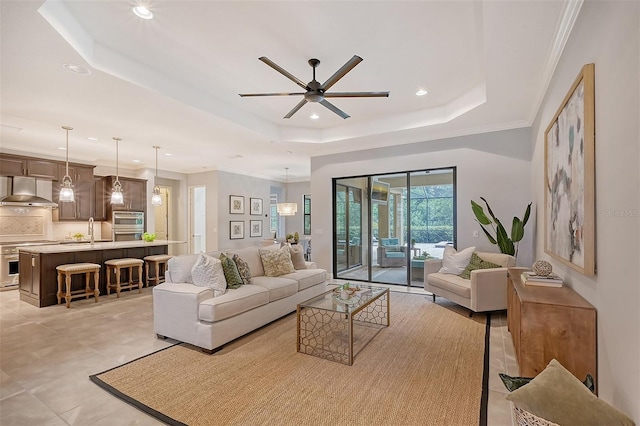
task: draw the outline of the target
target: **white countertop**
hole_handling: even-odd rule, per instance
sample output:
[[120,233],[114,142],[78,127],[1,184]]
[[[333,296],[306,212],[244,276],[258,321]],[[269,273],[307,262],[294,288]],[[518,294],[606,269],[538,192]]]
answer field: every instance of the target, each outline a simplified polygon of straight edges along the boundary
[[18,247],[21,252],[37,253],[41,254],[56,253],[63,253],[85,251],[104,250],[126,248],[131,248],[151,246],[158,246],[178,244],[185,244],[185,241],[165,240],[156,240],[152,242],[147,242],[140,240],[136,241],[106,242],[67,244],[59,244],[35,246]]

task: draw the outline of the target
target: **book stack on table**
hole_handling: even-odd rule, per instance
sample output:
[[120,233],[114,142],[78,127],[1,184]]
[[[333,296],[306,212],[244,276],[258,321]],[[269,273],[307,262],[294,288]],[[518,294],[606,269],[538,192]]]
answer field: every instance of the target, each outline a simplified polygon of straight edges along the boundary
[[533,272],[523,272],[521,275],[521,280],[524,285],[540,286],[551,287],[563,287],[563,282],[562,278],[555,274],[551,274],[547,276],[543,276],[537,275]]

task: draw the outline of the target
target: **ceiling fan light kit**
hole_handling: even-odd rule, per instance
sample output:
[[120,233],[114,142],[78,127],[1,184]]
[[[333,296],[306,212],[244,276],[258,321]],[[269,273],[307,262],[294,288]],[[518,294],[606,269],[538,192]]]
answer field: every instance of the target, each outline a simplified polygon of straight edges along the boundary
[[309,65],[313,68],[313,80],[306,84],[296,77],[266,57],[260,57],[259,60],[263,62],[289,79],[305,90],[305,92],[287,93],[268,93],[240,94],[241,97],[272,96],[303,96],[303,99],[288,113],[283,118],[290,118],[308,102],[319,103],[344,119],[349,118],[349,115],[332,104],[325,98],[384,97],[388,97],[390,92],[338,92],[326,93],[329,89],[364,59],[355,55],[321,85],[316,79],[316,69],[321,62],[317,59],[313,58],[308,60]]

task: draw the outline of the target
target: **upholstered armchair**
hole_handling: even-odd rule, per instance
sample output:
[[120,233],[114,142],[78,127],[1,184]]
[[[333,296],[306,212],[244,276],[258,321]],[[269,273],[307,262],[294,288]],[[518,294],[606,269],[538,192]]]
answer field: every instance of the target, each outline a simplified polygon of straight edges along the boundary
[[380,243],[377,249],[377,258],[378,264],[382,267],[391,267],[406,266],[406,247],[399,245],[399,238],[381,238]]
[[424,270],[424,289],[433,294],[434,302],[436,296],[440,296],[467,308],[474,312],[481,312],[507,309],[507,268],[515,266],[517,260],[512,256],[500,253],[476,252],[482,261],[489,262],[501,266],[496,268],[471,270],[469,279],[462,278],[459,275],[439,272],[443,264],[442,259],[429,259],[425,261]]

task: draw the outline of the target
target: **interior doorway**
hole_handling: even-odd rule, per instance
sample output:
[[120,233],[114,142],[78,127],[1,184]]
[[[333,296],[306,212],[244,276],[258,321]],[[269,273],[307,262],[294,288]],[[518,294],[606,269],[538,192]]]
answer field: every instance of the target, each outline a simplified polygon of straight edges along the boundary
[[206,186],[191,186],[189,189],[189,254],[198,253],[206,251]]
[[156,239],[161,240],[170,240],[171,220],[169,204],[171,198],[170,193],[171,188],[167,187],[160,187],[160,193],[162,201],[162,206],[153,206]]

